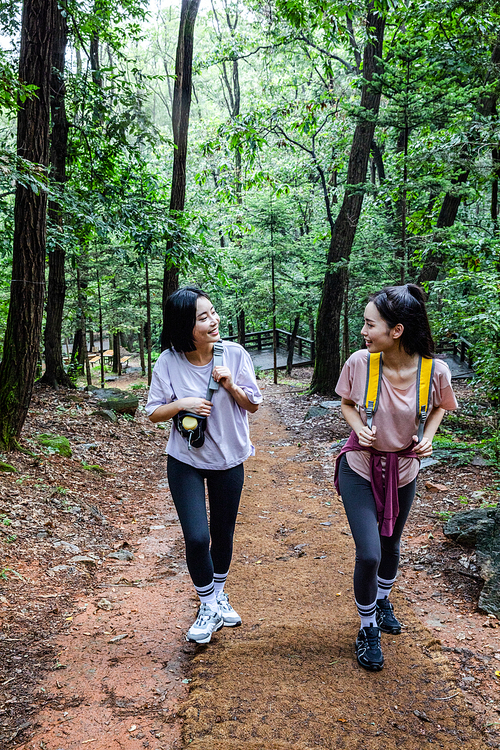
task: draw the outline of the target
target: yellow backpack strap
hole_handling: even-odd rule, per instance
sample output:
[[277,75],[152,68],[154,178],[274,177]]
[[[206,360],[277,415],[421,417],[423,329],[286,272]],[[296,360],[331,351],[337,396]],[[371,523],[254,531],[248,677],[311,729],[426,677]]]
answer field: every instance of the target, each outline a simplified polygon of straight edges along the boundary
[[422,440],[425,424],[428,415],[432,391],[432,383],[435,363],[435,359],[420,357],[419,362],[417,376],[417,417],[419,421],[418,433],[418,442]]
[[368,427],[372,428],[373,417],[378,407],[380,384],[382,373],[382,362],[381,353],[370,354],[368,351],[366,384],[364,404]]

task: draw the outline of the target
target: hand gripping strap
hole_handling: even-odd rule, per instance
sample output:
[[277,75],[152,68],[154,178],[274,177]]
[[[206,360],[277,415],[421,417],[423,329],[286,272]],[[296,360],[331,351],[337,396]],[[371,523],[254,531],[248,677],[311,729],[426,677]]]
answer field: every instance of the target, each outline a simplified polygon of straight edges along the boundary
[[223,365],[223,355],[224,349],[222,341],[220,341],[214,344],[213,353],[213,365],[209,383],[208,385],[206,399],[211,402],[213,395],[213,393],[219,389],[219,383],[213,379],[213,368]]
[[367,419],[367,424],[370,429],[372,428],[373,417],[378,407],[380,384],[382,373],[382,362],[381,353],[370,354],[368,351],[366,385],[364,402],[364,406]]
[[418,433],[417,433],[419,443],[422,440],[425,424],[428,414],[430,404],[432,389],[432,383],[435,363],[435,359],[420,357],[419,362],[417,376],[417,397],[416,401],[417,411],[417,417],[419,421]]

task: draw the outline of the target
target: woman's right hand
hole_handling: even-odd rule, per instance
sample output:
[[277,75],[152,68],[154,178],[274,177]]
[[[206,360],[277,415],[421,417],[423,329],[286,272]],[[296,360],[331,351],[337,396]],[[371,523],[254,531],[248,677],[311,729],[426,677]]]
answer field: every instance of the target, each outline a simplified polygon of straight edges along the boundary
[[359,442],[362,447],[372,447],[376,439],[376,425],[371,429],[366,425],[364,425],[357,434]]
[[186,411],[194,413],[207,418],[210,414],[212,406],[211,402],[203,398],[190,397],[178,400],[179,411]]

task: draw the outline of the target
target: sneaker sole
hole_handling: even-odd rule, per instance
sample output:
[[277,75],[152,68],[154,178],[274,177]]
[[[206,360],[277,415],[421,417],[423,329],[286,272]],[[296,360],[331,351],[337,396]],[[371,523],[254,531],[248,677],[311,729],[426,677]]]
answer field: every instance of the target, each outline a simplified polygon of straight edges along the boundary
[[400,634],[402,630],[402,626],[398,627],[391,628],[378,621],[378,618],[377,621],[377,625],[383,633],[395,635]]
[[225,621],[223,622],[223,626],[228,627],[236,627],[241,626],[242,622],[241,618],[239,621],[235,622],[227,622]]
[[357,659],[358,663],[363,669],[368,670],[366,671],[378,672],[382,670],[384,665],[366,665],[362,663],[359,659]]
[[377,672],[381,671],[384,665],[384,661],[382,661],[382,664],[366,664],[361,661],[357,653],[357,644],[355,644],[355,653],[358,664],[364,669],[368,671]]
[[222,621],[208,636],[203,639],[197,639],[186,635],[186,640],[187,642],[191,642],[199,644],[204,644],[209,643],[214,632],[216,632],[222,628],[224,624]]
[[401,628],[392,628],[394,629],[383,627],[379,625],[380,630],[385,633],[388,634],[396,635],[401,633]]

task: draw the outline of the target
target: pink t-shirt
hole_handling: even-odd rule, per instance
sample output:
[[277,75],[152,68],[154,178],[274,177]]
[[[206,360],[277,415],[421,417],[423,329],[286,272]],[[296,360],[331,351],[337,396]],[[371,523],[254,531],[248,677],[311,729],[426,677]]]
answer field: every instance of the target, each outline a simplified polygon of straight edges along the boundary
[[[377,426],[377,436],[373,446],[378,450],[386,452],[396,452],[410,446],[413,437],[417,432],[419,423],[416,414],[416,382],[404,390],[396,389],[385,376],[382,370],[378,408],[373,419],[373,424]],[[354,402],[359,408],[359,413],[363,423],[367,423],[365,411],[363,404],[365,395],[368,351],[364,349],[356,352],[345,363],[335,390],[341,396]],[[449,410],[456,409],[458,405],[451,384],[451,373],[445,362],[436,358],[432,386],[432,403],[429,410],[429,415],[434,407]],[[370,481],[370,453],[366,451],[350,451],[346,456],[350,468]],[[399,460],[399,487],[409,484],[417,475],[419,470],[419,460],[402,456]]]

